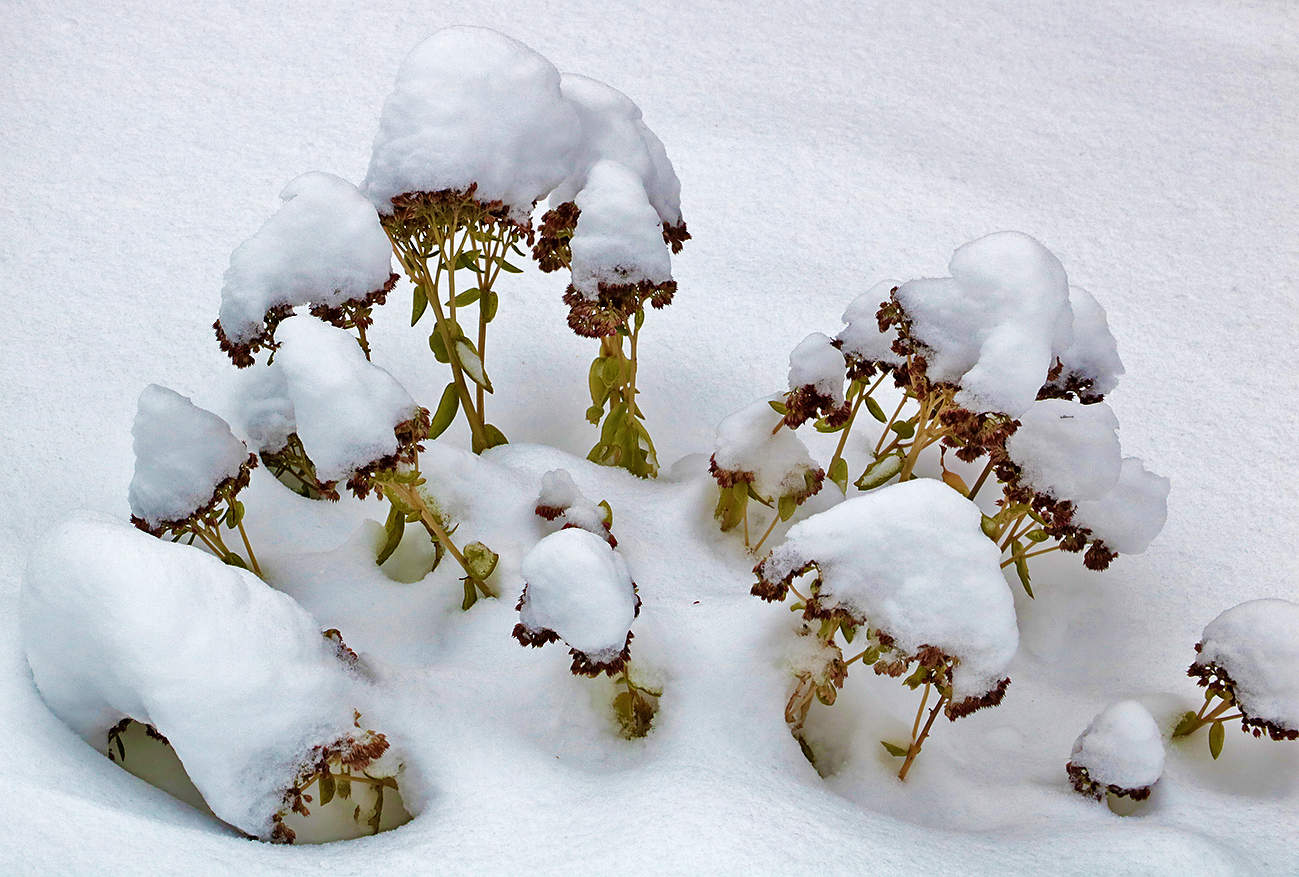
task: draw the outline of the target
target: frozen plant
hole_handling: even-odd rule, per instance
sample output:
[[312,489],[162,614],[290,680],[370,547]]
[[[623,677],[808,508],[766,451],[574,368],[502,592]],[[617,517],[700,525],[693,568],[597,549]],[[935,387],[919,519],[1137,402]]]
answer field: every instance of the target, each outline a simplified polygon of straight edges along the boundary
[[250,238],[233,251],[223,282],[220,316],[213,325],[221,348],[239,368],[252,365],[256,351],[275,348],[276,327],[299,306],[309,305],[312,314],[342,328],[356,329],[361,348],[369,355],[366,330],[372,322],[371,308],[382,303],[398,278],[391,270],[391,248],[372,203],[350,183],[328,173],[310,172],[293,179],[279,195],[284,205]]
[[284,485],[305,498],[337,501],[340,497],[336,487],[321,483],[298,434],[292,402],[280,367],[273,363],[264,368],[253,369],[245,373],[238,399],[238,408],[243,432],[267,469]]
[[557,469],[545,473],[542,478],[542,487],[534,510],[536,515],[546,521],[559,524],[559,529],[576,528],[581,529],[606,539],[613,548],[617,548],[617,541],[612,532],[612,508],[606,500],[594,505],[581,493],[567,470]]
[[[192,544],[197,539],[226,563],[248,568],[262,575],[243,523],[244,505],[236,496],[248,484],[256,459],[218,415],[194,405],[189,398],[153,383],[141,392],[132,431],[135,467],[128,494],[132,525],[152,535]],[[221,534],[222,526],[238,531],[247,555],[246,559],[228,547]]]
[[1110,705],[1097,715],[1075,742],[1066,769],[1072,785],[1080,793],[1102,801],[1107,794],[1139,801],[1148,798],[1152,788],[1162,774],[1165,755],[1161,731],[1146,708],[1136,701],[1124,700]]
[[1197,657],[1187,672],[1205,691],[1205,700],[1198,712],[1186,712],[1174,731],[1174,738],[1190,735],[1206,724],[1210,726],[1209,747],[1214,760],[1220,755],[1225,739],[1224,722],[1241,719],[1241,730],[1260,738],[1265,732],[1272,740],[1299,740],[1299,604],[1279,598],[1249,600],[1223,612],[1206,626],[1196,647]]
[[[803,667],[785,713],[797,737],[814,696],[830,704],[853,662],[861,661],[879,675],[902,677],[905,686],[924,689],[907,747],[884,742],[889,753],[904,759],[898,775],[904,781],[940,711],[951,721],[1000,703],[1010,681],[1004,674],[1018,647],[1018,633],[1012,597],[1001,572],[998,551],[982,531],[979,507],[941,483],[923,478],[850,499],[794,525],[782,543],[754,568],[759,580],[751,592],[766,601],[782,601],[793,592],[809,635],[820,641],[819,674]],[[865,647],[845,660],[837,636]],[[938,696],[925,720],[930,695]]]
[[572,674],[593,677],[608,675],[621,690],[612,703],[625,737],[642,737],[648,732],[661,691],[634,683],[630,667],[631,626],[642,604],[624,559],[603,536],[572,525],[544,537],[523,559],[521,570],[525,584],[517,607],[520,619],[512,634],[524,646],[538,647],[561,640],[570,648]]
[[400,768],[383,734],[361,727],[354,705],[365,683],[339,640],[323,636],[319,625],[290,597],[272,589],[246,570],[223,564],[198,549],[156,540],[102,516],[80,513],[60,523],[35,551],[24,581],[21,603],[25,652],[39,692],[52,711],[87,742],[126,754],[120,743],[126,718],[145,725],[171,746],[206,803],[218,817],[261,840],[293,841],[284,821],[285,810],[306,810],[305,776],[319,783],[323,764],[336,782],[377,783],[394,790]]

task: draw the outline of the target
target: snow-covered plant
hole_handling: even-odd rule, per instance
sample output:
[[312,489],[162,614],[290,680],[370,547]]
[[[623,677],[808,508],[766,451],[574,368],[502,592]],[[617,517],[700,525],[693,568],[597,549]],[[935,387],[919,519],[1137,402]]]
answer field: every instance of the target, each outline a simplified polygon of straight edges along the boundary
[[[783,601],[792,592],[807,628],[805,634],[820,641],[813,660],[796,672],[798,680],[785,713],[797,737],[814,695],[830,704],[853,662],[861,661],[879,675],[902,677],[906,686],[924,691],[907,747],[884,742],[889,752],[904,759],[898,777],[904,780],[940,712],[952,721],[1001,702],[1010,680],[1004,674],[1018,647],[1018,633],[1012,597],[1001,573],[997,548],[983,535],[979,507],[946,486],[931,480],[917,480],[851,499],[792,526],[783,542],[755,567],[758,579],[751,592],[766,601]],[[845,660],[836,637],[865,647]],[[938,695],[926,721],[923,716],[932,692]]]
[[[226,563],[251,569],[258,575],[262,574],[243,523],[244,505],[236,496],[249,483],[250,473],[257,461],[220,416],[194,405],[189,398],[154,383],[141,392],[132,431],[135,467],[128,494],[132,525],[159,538],[169,537],[174,542],[186,537],[188,545],[198,540]],[[246,553],[246,558],[227,546],[221,534],[222,527],[238,531]]]
[[642,737],[648,732],[661,691],[633,682],[630,665],[631,625],[640,612],[641,600],[626,564],[600,520],[596,525],[601,532],[591,532],[575,522],[543,538],[525,557],[520,568],[525,584],[517,607],[520,619],[512,634],[524,646],[538,647],[561,640],[570,648],[572,674],[591,677],[609,676],[621,690],[614,698],[613,707],[625,737]]
[[1205,691],[1205,700],[1198,712],[1186,712],[1174,731],[1174,738],[1189,735],[1209,724],[1209,747],[1214,760],[1220,755],[1225,739],[1224,722],[1240,719],[1242,731],[1261,737],[1265,733],[1273,740],[1299,740],[1299,604],[1279,598],[1249,600],[1225,611],[1206,626],[1195,648],[1198,656],[1187,672]]
[[597,504],[593,503],[581,493],[567,470],[557,469],[544,473],[542,479],[542,486],[534,510],[536,515],[546,521],[559,525],[559,529],[578,528],[606,539],[613,548],[617,548],[617,541],[611,531],[613,520],[612,509],[607,501],[602,500]]
[[758,400],[730,415],[719,424],[709,469],[719,487],[719,497],[714,512],[723,533],[743,524],[745,545],[749,545],[749,499],[774,509],[771,521],[753,548],[756,554],[779,521],[790,519],[798,506],[821,489],[825,474],[793,431],[784,428],[785,407],[777,396]]
[[335,486],[321,482],[298,434],[294,411],[282,370],[277,364],[272,363],[265,367],[245,371],[238,399],[238,415],[243,432],[265,466],[281,483],[305,498],[337,501],[340,496]]
[[1124,700],[1110,705],[1097,715],[1075,742],[1066,770],[1074,789],[1099,801],[1107,794],[1139,801],[1148,798],[1152,788],[1162,774],[1165,757],[1162,735],[1158,726],[1146,708],[1136,701]]
[[295,178],[279,195],[284,205],[250,238],[233,251],[224,279],[220,316],[213,325],[221,348],[239,368],[253,365],[255,353],[263,348],[274,350],[276,327],[299,306],[309,306],[312,314],[342,328],[355,329],[361,348],[369,355],[366,330],[372,322],[371,309],[383,302],[398,278],[391,270],[391,248],[373,205],[353,185],[329,173],[311,172]]
[[127,756],[121,739],[129,719],[144,725],[173,748],[191,780],[215,815],[245,832],[265,840],[291,842],[295,835],[285,823],[286,810],[305,815],[309,782],[320,784],[326,764],[337,795],[343,782],[396,790],[401,767],[383,734],[361,726],[355,706],[364,693],[365,679],[339,638],[323,636],[320,626],[289,596],[272,589],[246,570],[226,565],[194,548],[148,538],[131,528],[102,516],[80,513],[59,524],[33,554],[22,592],[24,647],[38,689],[51,710],[89,743]]

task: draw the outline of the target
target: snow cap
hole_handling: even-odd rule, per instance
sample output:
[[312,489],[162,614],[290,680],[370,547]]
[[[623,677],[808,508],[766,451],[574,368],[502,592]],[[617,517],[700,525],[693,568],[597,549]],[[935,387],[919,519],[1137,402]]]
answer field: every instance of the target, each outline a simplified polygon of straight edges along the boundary
[[715,470],[745,475],[739,480],[751,480],[754,490],[765,498],[772,499],[789,495],[804,496],[808,494],[807,477],[821,471],[804,444],[792,429],[776,428],[781,422],[781,416],[772,409],[770,402],[782,400],[780,394],[757,400],[725,418],[717,427],[712,463]]
[[892,350],[892,345],[898,336],[896,327],[890,326],[886,333],[880,333],[877,315],[882,304],[889,299],[891,291],[900,285],[899,281],[885,280],[876,284],[853,300],[845,310],[841,318],[845,325],[837,337],[842,353],[852,362],[879,362],[894,366],[905,364],[905,358]]
[[1278,731],[1299,732],[1299,604],[1279,598],[1248,600],[1223,612],[1203,629],[1195,666],[1204,667],[1214,664],[1229,677],[1234,686],[1234,698],[1242,713],[1258,724],[1275,726]]
[[1111,408],[1104,402],[1088,405],[1065,399],[1046,399],[1034,403],[1020,417],[1020,425],[1005,443],[1009,458],[1021,468],[1021,483],[1060,501],[1075,501],[1100,498],[1113,489],[1118,482],[1122,463],[1120,445],[1117,435],[1118,421]]
[[573,287],[588,300],[595,301],[598,297],[600,284],[635,285],[645,282],[657,287],[672,280],[669,249],[663,240],[660,219],[647,198],[641,179],[625,166],[616,161],[598,161],[590,170],[585,186],[575,199],[580,213],[570,244]]
[[1167,499],[1172,485],[1168,478],[1149,472],[1138,457],[1123,457],[1119,477],[1112,489],[1098,498],[1077,502],[1074,512],[1074,523],[1088,529],[1111,549],[1121,554],[1139,554],[1145,551],[1164,526],[1167,515]]
[[1164,765],[1165,753],[1161,731],[1148,710],[1135,700],[1125,700],[1110,705],[1097,715],[1074,743],[1069,764],[1086,770],[1088,779],[1103,786],[1115,786],[1124,791],[1145,791],[1160,779]]

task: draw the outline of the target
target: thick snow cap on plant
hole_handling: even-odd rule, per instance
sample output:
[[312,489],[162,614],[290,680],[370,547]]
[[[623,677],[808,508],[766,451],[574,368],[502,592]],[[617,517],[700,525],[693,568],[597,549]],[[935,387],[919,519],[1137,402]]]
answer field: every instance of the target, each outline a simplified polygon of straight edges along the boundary
[[901,284],[896,280],[885,280],[876,284],[853,300],[844,312],[841,318],[845,325],[838,335],[837,340],[844,355],[853,359],[866,362],[880,362],[892,365],[902,365],[906,360],[891,349],[898,336],[896,328],[891,326],[886,333],[880,333],[877,314],[882,304],[888,300],[892,290]]
[[1225,611],[1207,625],[1202,633],[1196,665],[1216,664],[1233,682],[1236,703],[1248,718],[1272,724],[1287,730],[1299,730],[1299,604],[1287,600],[1272,598],[1247,601]]
[[198,549],[158,539],[102,516],[80,512],[56,527],[36,548],[27,570],[21,600],[24,647],[38,689],[51,710],[95,748],[104,750],[107,731],[125,716],[152,725],[167,738],[215,815],[248,833],[266,838],[285,789],[294,781],[299,764],[313,746],[332,742],[353,731],[353,680],[312,617],[290,597],[269,587],[248,571],[227,565]]
[[573,161],[573,171],[550,193],[550,204],[556,205],[573,200],[586,185],[592,168],[603,160],[614,160],[639,176],[646,194],[662,222],[675,225],[681,221],[679,180],[661,141],[643,121],[641,110],[628,96],[604,83],[586,76],[565,73],[561,76],[560,87],[563,94],[577,112],[582,137]]
[[613,285],[633,285],[645,282],[655,286],[671,281],[671,261],[668,248],[663,239],[660,219],[648,199],[640,177],[621,163],[606,160],[596,163],[590,170],[585,187],[575,198],[580,214],[570,244],[573,287],[587,299],[597,300],[601,283]]
[[457,26],[440,30],[416,46],[400,65],[392,93],[386,98],[363,189],[381,212],[391,213],[391,198],[404,193],[464,190],[477,183],[476,198],[484,202],[502,201],[517,221],[526,221],[534,205],[569,175],[581,133],[576,111],[560,90],[560,74],[548,60],[523,44],[491,29]]
[[814,332],[803,339],[791,352],[789,359],[788,381],[791,390],[811,385],[817,393],[827,397],[837,406],[844,404],[844,389],[846,365],[844,355],[824,333]]
[[959,383],[961,387],[955,401],[972,411],[997,411],[1016,418],[1033,403],[1057,355],[1073,343],[1068,281],[1062,264],[1046,247],[1027,235],[1010,231],[990,234],[957,248],[949,264],[951,278],[911,280],[900,287],[896,297],[911,320],[913,336],[931,350],[926,363],[931,381]]
[[567,470],[556,469],[543,473],[541,490],[537,499],[536,510],[538,515],[548,520],[560,522],[561,526],[573,526],[607,539],[612,539],[605,524],[605,512],[582,494]]
[[132,430],[135,467],[128,494],[130,513],[155,528],[165,523],[183,520],[208,503],[220,483],[238,475],[249,454],[247,447],[233,435],[227,422],[217,415],[193,404],[190,399],[160,385],[152,384],[142,390]]
[[781,416],[774,411],[769,403],[783,398],[778,395],[757,400],[725,418],[717,428],[712,461],[716,468],[730,472],[751,474],[754,491],[767,499],[794,494],[806,494],[806,476],[820,469],[806,447],[793,430],[783,428],[773,431],[781,421]]
[[1035,402],[1019,417],[1020,425],[1005,443],[1009,458],[1021,468],[1021,483],[1058,500],[1076,501],[1099,498],[1112,490],[1118,482],[1122,463],[1120,444],[1117,435],[1118,421],[1109,405],[1103,402],[1087,405],[1072,400],[1048,399]]
[[253,448],[259,452],[274,453],[284,448],[290,435],[297,431],[293,406],[282,370],[277,362],[268,366],[241,371],[237,395],[238,421],[243,433]]
[[1160,778],[1164,766],[1165,754],[1161,731],[1148,710],[1137,701],[1125,700],[1110,705],[1095,717],[1073,745],[1070,763],[1087,771],[1088,778],[1097,783],[1125,790],[1138,790],[1150,788]]
[[1122,554],[1141,554],[1163,528],[1167,515],[1167,499],[1171,484],[1168,478],[1151,473],[1137,457],[1123,457],[1118,479],[1113,488],[1097,499],[1080,501],[1075,506],[1073,522],[1087,528],[1110,548]]
[[820,575],[819,602],[824,607],[841,607],[892,637],[903,652],[914,655],[924,645],[934,646],[958,660],[953,676],[954,699],[978,698],[997,687],[1018,647],[1018,632],[1012,596],[1001,571],[998,548],[980,529],[981,513],[977,506],[940,481],[919,478],[850,499],[792,526],[785,539],[758,568],[765,582],[778,582],[814,562]]
[[298,435],[315,465],[320,481],[336,481],[373,462],[397,452],[399,442],[393,429],[416,414],[417,406],[406,391],[388,371],[366,360],[355,338],[347,332],[309,317],[286,322],[279,332],[281,345],[275,361],[282,368],[296,421]]
[[1062,385],[1071,376],[1092,381],[1090,392],[1096,395],[1106,395],[1114,390],[1125,371],[1117,349],[1117,342],[1110,330],[1105,310],[1096,298],[1083,288],[1071,284],[1069,294],[1070,307],[1073,317],[1073,341],[1059,356],[1063,369],[1060,379],[1054,383]]
[[219,321],[226,336],[235,343],[246,344],[261,333],[266,312],[274,307],[309,303],[335,306],[385,288],[391,275],[391,244],[381,226],[373,205],[351,183],[331,174],[311,171],[292,180],[279,195],[284,204],[254,235],[234,250],[224,277]]
[[522,560],[521,571],[526,587],[520,610],[520,623],[532,633],[551,631],[594,664],[608,663],[616,659],[627,645],[629,631],[637,612],[637,599],[633,582],[624,560],[603,538],[581,529],[572,528],[558,531],[543,538]]

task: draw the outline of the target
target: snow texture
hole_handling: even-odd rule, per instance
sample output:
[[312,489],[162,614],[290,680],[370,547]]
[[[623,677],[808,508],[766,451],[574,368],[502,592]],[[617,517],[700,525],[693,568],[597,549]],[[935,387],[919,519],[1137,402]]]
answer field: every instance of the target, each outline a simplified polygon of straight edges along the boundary
[[267,366],[240,370],[237,394],[237,420],[244,436],[256,451],[274,453],[284,448],[290,435],[297,430],[293,406],[281,366],[277,362]]
[[1259,719],[1292,730],[1299,729],[1299,605],[1289,600],[1271,598],[1246,601],[1223,612],[1204,628],[1200,641],[1201,647],[1195,663],[1202,666],[1214,663],[1235,682],[1235,698],[1243,713],[1252,719]]
[[308,172],[292,180],[279,195],[284,205],[251,237],[234,250],[224,276],[219,321],[224,332],[234,343],[248,343],[261,332],[265,314],[274,307],[313,304],[335,306],[385,288],[391,275],[391,246],[372,204],[351,183],[329,173]]
[[1118,480],[1111,490],[1099,498],[1077,502],[1074,513],[1074,522],[1089,529],[1111,549],[1122,554],[1139,554],[1144,552],[1163,528],[1168,515],[1168,499],[1171,483],[1169,479],[1150,472],[1139,458],[1129,456],[1122,459]]
[[560,74],[549,61],[522,43],[486,27],[455,26],[440,30],[417,45],[400,65],[393,90],[384,104],[363,189],[381,212],[391,213],[391,198],[404,193],[466,190],[476,183],[475,197],[482,202],[502,201],[517,221],[526,222],[534,205],[568,176],[582,135],[577,113],[560,91]]
[[1122,461],[1120,445],[1117,435],[1118,421],[1111,408],[1104,402],[1086,405],[1070,400],[1049,399],[1036,402],[1019,417],[1020,425],[1005,443],[1009,458],[1021,468],[1021,482],[1057,500],[1076,501],[1101,498],[1118,483]]
[[949,261],[949,278],[913,280],[900,286],[896,297],[912,321],[912,335],[929,349],[928,374],[932,381],[960,383],[956,402],[974,411],[997,411],[1016,418],[1033,403],[1057,355],[1067,349],[1073,341],[1068,282],[1062,263],[1043,245],[1025,233],[996,232],[959,247]]
[[1141,704],[1131,699],[1111,704],[1095,717],[1073,745],[1070,762],[1087,770],[1088,777],[1099,784],[1116,786],[1127,791],[1152,787],[1163,773],[1165,754],[1161,730],[1148,710]]
[[585,186],[575,199],[580,213],[570,244],[573,287],[592,302],[598,298],[600,284],[633,285],[644,282],[657,286],[672,280],[670,254],[662,236],[661,221],[648,199],[640,177],[619,162],[605,160],[596,163],[590,170]]
[[299,765],[313,746],[330,743],[353,731],[354,681],[312,617],[288,596],[269,587],[250,572],[228,565],[195,548],[158,539],[101,515],[80,512],[58,525],[36,548],[24,582],[21,606],[25,650],[38,690],[51,709],[94,748],[104,750],[107,731],[125,716],[154,726],[166,737],[215,815],[250,834],[266,837],[283,792],[294,780]]
[[606,662],[614,658],[625,648],[629,631],[636,614],[636,593],[626,562],[603,538],[581,529],[569,528],[547,535],[523,558],[520,570],[527,587],[520,611],[520,622],[531,631],[553,631],[573,649],[584,654],[593,663]]
[[131,513],[155,529],[165,523],[183,520],[209,502],[220,483],[239,474],[240,468],[249,456],[248,449],[231,431],[227,422],[214,413],[195,406],[188,398],[158,384],[150,384],[141,392],[132,429],[135,467],[128,494]]
[[820,468],[794,430],[777,428],[782,418],[768,404],[784,397],[777,395],[752,402],[724,419],[717,427],[712,459],[718,469],[730,472],[751,473],[753,489],[767,500],[806,492],[806,475]]
[[792,391],[810,385],[818,394],[831,398],[834,408],[844,404],[845,364],[844,354],[834,346],[830,338],[822,333],[816,332],[807,336],[794,348],[789,357],[788,383]]
[[882,304],[888,301],[891,291],[900,285],[900,281],[884,280],[874,285],[868,290],[855,298],[844,311],[841,318],[845,325],[837,337],[844,355],[864,362],[880,362],[892,365],[902,365],[906,360],[892,350],[892,344],[898,337],[896,327],[890,326],[886,333],[880,333],[877,315]]
[[1109,327],[1105,309],[1091,293],[1076,284],[1070,284],[1069,303],[1073,318],[1073,342],[1058,356],[1064,368],[1058,383],[1062,383],[1071,375],[1092,381],[1091,392],[1098,395],[1107,395],[1116,388],[1125,370],[1118,353],[1116,341]]
[[360,468],[396,452],[399,444],[393,428],[415,415],[417,405],[397,380],[386,370],[366,360],[355,338],[345,331],[308,317],[286,322],[279,331],[280,348],[275,361],[282,368],[296,420],[298,435],[315,465],[320,481],[340,481]]
[[820,578],[819,594],[823,606],[841,606],[894,638],[903,653],[913,654],[927,644],[959,660],[953,675],[953,697],[958,701],[990,692],[1004,676],[1019,643],[1013,598],[1000,569],[1000,553],[980,528],[981,514],[977,506],[943,483],[930,479],[920,479],[886,487],[845,501],[794,525],[781,543],[761,565],[761,576],[773,583],[814,562]]
[[558,510],[555,520],[560,527],[573,526],[607,539],[609,530],[604,526],[605,518],[604,510],[583,495],[566,469],[556,469],[545,473],[542,478],[542,487],[537,502],[537,509]]

